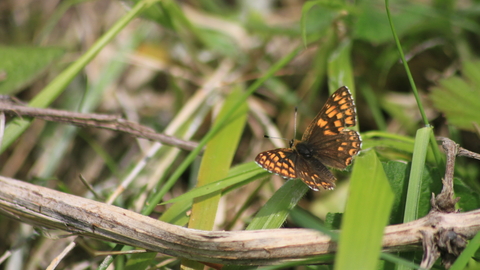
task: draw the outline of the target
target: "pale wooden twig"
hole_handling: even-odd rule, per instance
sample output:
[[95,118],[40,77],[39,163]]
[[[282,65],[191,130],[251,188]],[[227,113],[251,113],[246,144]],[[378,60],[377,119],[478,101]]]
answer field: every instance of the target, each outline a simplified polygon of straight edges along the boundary
[[[198,261],[227,264],[253,265],[274,264],[282,261],[302,258],[336,252],[336,244],[328,237],[315,230],[305,229],[282,229],[247,231],[199,231],[169,224],[128,210],[38,186],[17,180],[0,176],[0,213],[35,226],[59,229],[85,236],[142,248],[169,255]],[[387,251],[409,250],[420,248],[422,241],[422,232],[433,235],[437,234],[441,230],[453,230],[469,239],[480,230],[480,210],[463,213],[445,213],[434,211],[421,219],[404,224],[387,226],[383,241],[383,248]]]
[[0,111],[10,115],[39,118],[48,121],[66,123],[83,127],[92,127],[106,129],[123,132],[133,136],[163,143],[164,144],[175,146],[182,149],[192,151],[198,144],[195,142],[185,141],[175,137],[160,133],[156,133],[153,129],[122,118],[116,115],[78,113],[69,111],[44,108],[35,108],[26,106],[21,104],[17,104],[6,98],[0,98]]

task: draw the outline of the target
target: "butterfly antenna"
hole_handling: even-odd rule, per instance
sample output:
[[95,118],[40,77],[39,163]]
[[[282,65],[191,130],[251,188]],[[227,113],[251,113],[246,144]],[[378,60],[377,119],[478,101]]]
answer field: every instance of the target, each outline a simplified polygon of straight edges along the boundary
[[295,107],[294,114],[294,135],[292,140],[295,140],[296,138],[297,122],[297,107]]
[[294,120],[294,135],[293,139],[290,139],[290,140],[286,138],[277,137],[273,137],[266,135],[264,135],[264,138],[275,139],[280,139],[284,140],[289,141],[289,147],[292,147],[294,143],[294,141],[296,137],[297,119],[297,107],[295,107]]

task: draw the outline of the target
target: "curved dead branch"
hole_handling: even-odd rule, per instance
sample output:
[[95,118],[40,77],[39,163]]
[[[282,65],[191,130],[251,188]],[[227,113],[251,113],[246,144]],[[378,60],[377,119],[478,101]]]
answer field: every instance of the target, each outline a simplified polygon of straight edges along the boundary
[[[282,261],[332,253],[336,250],[336,244],[320,232],[308,229],[282,229],[247,231],[200,231],[173,225],[124,209],[9,178],[0,176],[0,213],[35,226],[59,229],[85,236],[142,248],[177,257],[206,262],[226,264],[257,265],[274,264]],[[409,250],[421,247],[423,235],[439,235],[447,230],[470,240],[480,229],[480,210],[463,213],[445,213],[434,211],[419,220],[403,224],[386,227],[383,243],[385,251]]]

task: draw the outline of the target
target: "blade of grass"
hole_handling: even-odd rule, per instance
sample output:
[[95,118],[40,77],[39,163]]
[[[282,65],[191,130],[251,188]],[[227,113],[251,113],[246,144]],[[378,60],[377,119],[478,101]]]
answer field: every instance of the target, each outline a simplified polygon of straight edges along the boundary
[[249,162],[236,167],[234,168],[240,167],[245,168],[235,173],[231,170],[226,177],[214,182],[209,183],[202,186],[198,186],[187,192],[168,201],[161,203],[161,205],[180,202],[180,201],[191,200],[198,197],[208,195],[224,189],[233,185],[238,184],[245,184],[249,182],[253,179],[257,179],[264,176],[268,174],[268,172],[262,169],[257,165],[253,162]]
[[25,87],[48,69],[48,68],[65,54],[65,50],[60,48],[50,47],[35,47],[17,46],[0,46],[0,70],[7,75],[5,79],[0,82],[0,95],[14,95]]
[[[422,177],[424,173],[426,156],[430,138],[430,133],[432,133],[432,127],[425,127],[417,131],[414,146],[412,161],[412,167],[410,173],[405,204],[405,209],[403,221],[405,223],[417,219],[420,205],[419,204],[421,195]],[[408,270],[413,268],[405,265],[398,265],[396,270]],[[414,252],[403,255],[408,259],[413,260]]]
[[[394,39],[398,50],[408,78],[411,85],[412,89],[414,95],[421,115],[425,126],[428,127],[430,126],[424,110],[414,81],[409,68],[408,64],[406,60],[399,40],[394,27],[389,8],[389,0],[385,0],[385,6],[388,19]],[[430,142],[435,158],[438,167],[442,169],[444,162],[436,143],[435,137],[431,132],[430,138]]]
[[368,108],[371,112],[378,130],[382,131],[386,131],[387,124],[386,123],[385,118],[382,113],[378,98],[370,86],[366,84],[365,84],[361,87],[362,91],[361,92],[366,101],[368,105]]
[[351,40],[347,39],[341,43],[338,47],[331,55],[329,59],[328,66],[328,85],[331,94],[335,91],[341,86],[348,86],[354,96],[355,94],[355,87],[353,75],[353,70],[351,60],[351,51],[352,45]]
[[181,226],[184,226],[187,222],[189,218],[186,213],[188,209],[190,209],[194,198],[201,196],[210,194],[217,191],[223,190],[222,195],[229,192],[225,188],[238,184],[245,184],[263,177],[269,173],[259,167],[254,162],[251,162],[234,167],[230,170],[227,177],[218,181],[199,187],[197,187],[188,192],[177,197],[162,204],[166,204],[173,203],[173,205],[164,212],[160,218],[163,221]]
[[[124,17],[123,17],[102,36],[88,51],[61,73],[37,95],[29,102],[29,106],[33,107],[44,108],[46,107],[61,94],[66,87],[83,68],[114,38],[128,23],[139,15],[144,10],[157,1],[151,0],[139,1]],[[31,120],[17,118],[9,123],[5,131],[4,140],[0,148],[0,153],[2,153],[29,127]]]
[[387,224],[394,198],[389,182],[381,164],[374,151],[367,151],[364,156],[359,156],[355,161],[353,172],[350,182],[349,195],[345,211],[343,218],[334,269],[338,270],[347,269],[376,269],[381,250],[384,228]]
[[417,130],[417,132],[414,146],[414,150],[412,160],[412,167],[410,173],[409,181],[408,185],[406,201],[405,205],[404,222],[409,222],[414,220],[418,218],[418,212],[421,190],[421,183],[424,172],[427,151],[429,144],[430,134],[433,128],[427,127]]
[[[413,138],[385,132],[375,131],[371,131],[362,133],[362,137],[363,141],[362,148],[366,149],[374,147],[389,148],[395,149],[396,151],[403,152],[410,157],[405,159],[410,160],[411,155],[414,151],[414,145],[415,141]],[[429,162],[436,163],[439,168],[438,163],[433,151],[427,151],[427,161]],[[434,149],[438,149],[436,146]],[[381,150],[377,150],[378,153]],[[440,168],[444,168],[441,165]]]
[[[320,266],[311,266],[315,264],[320,264],[323,262],[330,262],[333,260],[334,256],[330,254],[327,255],[317,256],[310,258],[298,260],[282,263],[277,265],[265,266],[257,268],[259,270],[263,270],[286,269],[303,269],[322,270],[331,269],[326,266],[318,265]],[[300,268],[295,268],[295,266],[300,266]],[[307,268],[306,265],[311,265]],[[248,269],[250,268],[246,268],[244,269]],[[227,269],[230,270],[232,269]]]
[[[227,176],[230,167],[242,133],[246,120],[248,108],[245,101],[230,118],[224,128],[217,133],[212,138],[207,145],[200,167],[197,186],[202,186],[214,182]],[[188,226],[190,228],[202,230],[211,230],[213,229],[219,201],[221,196],[221,191],[214,192],[194,199],[192,210]],[[230,108],[242,94],[241,89],[235,89],[229,96],[223,105],[217,119],[221,119],[226,114]],[[183,268],[203,269],[203,264],[185,259],[182,263]]]
[[399,265],[401,265],[409,267],[413,269],[420,269],[422,268],[418,265],[412,262],[388,253],[381,253],[381,256],[380,256],[383,260],[395,263]]
[[308,190],[308,188],[301,180],[297,179],[295,180],[288,180],[267,202],[254,217],[252,221],[246,229],[249,230],[270,229],[279,228],[285,221],[290,211],[305,194]]
[[333,241],[338,241],[338,233],[331,230],[325,226],[322,220],[303,209],[297,206],[290,212],[290,218],[297,224],[304,228],[309,228],[317,230],[324,234],[329,236]]
[[460,255],[455,261],[453,265],[448,269],[452,270],[460,270],[465,268],[471,257],[473,257],[477,250],[479,249],[480,245],[480,232],[476,234],[474,238],[470,240],[468,245],[467,246]]
[[422,118],[425,126],[429,126],[428,118],[427,117],[424,110],[414,81],[412,76],[407,62],[404,55],[403,50],[402,48],[394,27],[389,8],[389,0],[385,0],[385,4],[387,16],[396,45],[406,72],[414,95]]

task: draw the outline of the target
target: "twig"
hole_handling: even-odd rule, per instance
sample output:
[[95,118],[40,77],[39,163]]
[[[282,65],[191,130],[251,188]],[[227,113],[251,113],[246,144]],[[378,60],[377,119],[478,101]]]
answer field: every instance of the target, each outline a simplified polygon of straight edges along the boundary
[[454,174],[455,160],[459,150],[459,146],[454,141],[447,138],[440,138],[442,141],[442,147],[444,148],[446,155],[446,162],[445,175],[442,180],[443,186],[441,193],[434,198],[432,193],[432,198],[431,202],[432,206],[432,211],[440,211],[448,213],[456,211],[455,206],[459,199],[460,198],[454,198],[454,187],[453,189]]
[[[471,236],[464,235],[454,227],[450,228],[442,228],[434,234],[422,231],[424,254],[421,264],[422,268],[430,269],[438,258],[441,257],[443,265],[448,269],[466,246],[468,240]],[[456,156],[466,156],[472,158],[480,159],[480,155],[476,153],[467,150],[461,147],[452,140],[448,138],[438,137],[437,140],[441,141],[446,155],[446,164],[445,175],[442,180],[443,186],[441,193],[436,196],[432,194],[431,202],[432,208],[429,214],[436,213],[457,213],[460,211],[454,208],[460,198],[454,198],[454,169]]]
[[[0,176],[0,213],[35,226],[59,229],[85,236],[142,248],[169,255],[198,261],[224,264],[255,265],[273,264],[284,261],[336,252],[336,244],[328,237],[315,230],[305,229],[282,229],[247,231],[203,231],[190,229],[166,223],[128,210],[38,186],[17,180]],[[418,249],[422,242],[422,235],[439,235],[442,231],[449,232],[453,231],[466,239],[472,238],[480,229],[480,209],[465,213],[445,213],[433,211],[423,218],[404,224],[387,226],[382,244],[385,251],[394,251]]]
[[39,118],[48,121],[66,123],[83,127],[93,127],[118,131],[129,134],[133,136],[159,142],[178,147],[182,149],[190,151],[194,149],[198,144],[194,142],[186,141],[179,139],[175,137],[155,132],[153,129],[125,119],[115,115],[95,114],[87,114],[54,109],[36,108],[28,107],[20,104],[16,104],[4,97],[0,99],[0,112],[4,112],[11,115]]
[[76,244],[73,240],[58,256],[54,258],[50,264],[46,269],[48,270],[52,270],[55,269],[62,260],[72,249],[76,247]]

